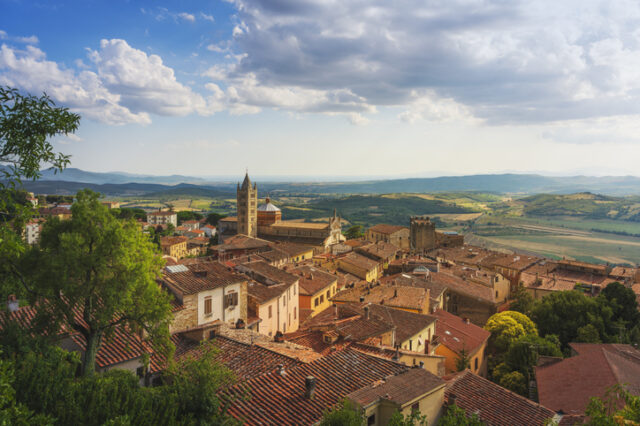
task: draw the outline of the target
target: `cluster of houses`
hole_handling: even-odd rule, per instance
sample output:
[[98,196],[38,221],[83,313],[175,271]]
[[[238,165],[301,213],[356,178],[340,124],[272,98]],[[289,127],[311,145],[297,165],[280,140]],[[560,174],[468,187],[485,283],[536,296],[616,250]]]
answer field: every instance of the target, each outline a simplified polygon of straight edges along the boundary
[[[220,393],[229,401],[229,413],[249,425],[316,424],[325,411],[346,399],[362,409],[368,425],[384,425],[397,410],[407,415],[418,410],[432,426],[452,403],[490,425],[542,425],[552,420],[561,424],[581,424],[590,396],[603,396],[610,385],[625,383],[634,394],[640,394],[640,351],[628,345],[572,344],[572,357],[553,359],[545,357],[536,369],[537,401],[530,400],[487,380],[487,345],[491,334],[482,328],[491,315],[508,309],[513,292],[522,286],[538,299],[554,291],[578,289],[594,296],[610,282],[618,281],[635,290],[640,288],[640,272],[634,268],[608,267],[567,260],[555,261],[529,256],[500,253],[466,245],[461,235],[437,232],[427,218],[412,218],[409,227],[379,224],[369,229],[363,239],[347,240],[326,236],[310,238],[299,226],[290,239],[263,230],[260,237],[228,232],[221,243],[210,247],[208,240],[217,231],[193,220],[178,225],[174,212],[155,212],[146,219],[151,225],[173,224],[178,235],[162,239],[162,251],[167,263],[157,284],[173,296],[171,329],[176,358],[197,355],[201,341],[209,341],[221,349],[216,358],[234,372],[238,382]],[[166,361],[137,335],[121,329],[99,347],[97,369],[126,368],[138,374],[142,385],[160,384]],[[34,307],[13,305],[3,320],[14,320],[28,327]],[[71,332],[60,339],[62,346],[82,352],[82,336]],[[187,257],[199,238],[207,240],[207,256]],[[459,368],[462,355],[469,360],[465,368]],[[250,228],[251,213],[241,220]],[[152,361],[145,367],[145,356]]]

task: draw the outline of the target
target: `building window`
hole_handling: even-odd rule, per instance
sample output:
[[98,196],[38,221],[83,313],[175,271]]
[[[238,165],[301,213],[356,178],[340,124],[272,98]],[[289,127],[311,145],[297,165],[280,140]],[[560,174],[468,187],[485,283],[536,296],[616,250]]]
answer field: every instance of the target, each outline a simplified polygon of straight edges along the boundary
[[283,306],[286,306],[286,303],[287,299],[285,294],[283,297]]
[[238,293],[234,292],[232,293],[228,293],[224,298],[224,302],[225,308],[237,306],[238,304]]
[[376,424],[376,421],[375,414],[371,414],[367,419],[367,426],[372,426]]
[[298,286],[294,285],[293,288],[293,294],[295,297],[296,293],[296,287]]
[[323,303],[324,301],[324,295],[320,295],[320,303]]
[[294,320],[297,319],[297,309],[298,308],[294,307],[293,312],[294,316]]
[[272,307],[271,304],[268,308],[268,318],[272,318]]
[[329,290],[331,289],[327,290],[326,295],[326,296],[328,300],[331,296],[331,290]]
[[499,293],[497,290],[495,296],[497,298],[499,297]]
[[204,315],[207,316],[211,316],[212,314],[212,298],[211,296],[207,296],[204,300]]
[[317,307],[319,304],[319,300],[320,299],[316,298],[314,300],[314,307]]
[[478,359],[476,356],[474,363],[474,368],[477,372],[478,368]]

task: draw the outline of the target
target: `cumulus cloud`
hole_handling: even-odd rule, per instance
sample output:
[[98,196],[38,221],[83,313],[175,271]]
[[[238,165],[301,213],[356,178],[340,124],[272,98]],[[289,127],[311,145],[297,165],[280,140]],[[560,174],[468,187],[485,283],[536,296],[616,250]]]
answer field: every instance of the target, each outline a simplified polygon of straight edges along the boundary
[[89,50],[89,57],[96,67],[99,78],[108,90],[119,95],[121,104],[131,110],[137,112],[141,111],[170,116],[185,115],[194,112],[203,112],[206,108],[206,104],[202,96],[193,92],[190,88],[178,82],[173,69],[164,65],[161,58],[157,55],[148,55],[144,52],[130,46],[124,39],[101,40],[99,50]]
[[22,50],[15,49],[3,44],[0,48],[0,84],[5,85],[19,87],[31,93],[40,93],[44,91],[54,99],[89,118],[112,124],[136,123],[145,124],[150,123],[150,116],[145,112],[134,113],[120,104],[120,96],[109,91],[95,73],[90,71],[82,71],[78,73],[71,69],[67,69],[52,61],[48,61],[44,52],[33,46],[28,46]]
[[[424,116],[449,117],[452,109],[494,123],[546,122],[640,113],[640,62],[640,3],[628,0],[618,2],[569,0],[562,2],[552,1],[452,0],[445,2],[362,0],[325,1],[319,0],[233,0],[238,10],[238,22],[231,33],[237,48],[245,54],[234,71],[237,76],[253,75],[259,83],[273,87],[292,87],[313,91],[344,91],[370,105],[391,105],[408,108],[402,118],[410,122]],[[416,93],[428,93],[426,99],[416,101]]]
[[170,116],[180,116],[192,113],[209,114],[218,110],[217,105],[209,106],[203,97],[177,81],[173,69],[166,67],[158,55],[149,55],[128,45],[123,39],[101,40],[99,50],[89,50],[90,65],[76,63],[78,70],[67,68],[53,61],[47,60],[45,53],[37,47],[29,45],[20,50],[3,43],[0,49],[0,84],[18,87],[32,93],[46,92],[55,100],[91,119],[111,124],[123,124],[130,123],[147,124],[151,122],[151,114]]
[[177,14],[177,16],[183,20],[191,22],[195,22],[196,19],[194,15],[189,13],[183,12]]

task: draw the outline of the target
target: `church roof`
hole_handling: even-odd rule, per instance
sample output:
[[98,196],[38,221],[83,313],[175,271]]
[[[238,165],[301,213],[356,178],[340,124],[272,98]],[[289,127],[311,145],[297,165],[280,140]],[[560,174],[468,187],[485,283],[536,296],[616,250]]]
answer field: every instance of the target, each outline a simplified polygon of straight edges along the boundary
[[258,211],[265,212],[277,212],[281,211],[280,209],[270,202],[267,202],[267,203],[260,205],[257,209]]

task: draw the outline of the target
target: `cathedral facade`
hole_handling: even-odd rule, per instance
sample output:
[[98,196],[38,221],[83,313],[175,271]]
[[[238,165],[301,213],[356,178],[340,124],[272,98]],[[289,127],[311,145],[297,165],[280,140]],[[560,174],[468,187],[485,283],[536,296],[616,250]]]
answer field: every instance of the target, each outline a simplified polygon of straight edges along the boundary
[[282,220],[282,212],[267,197],[264,204],[258,205],[258,192],[257,185],[251,181],[247,173],[243,182],[237,186],[237,216],[222,219],[219,223],[219,233],[222,243],[224,238],[233,235],[240,234],[272,241],[291,242],[313,246],[319,251],[325,252],[330,246],[341,242],[345,240],[341,230],[341,219],[335,210],[333,216],[329,218],[329,222],[314,222],[310,223]]

